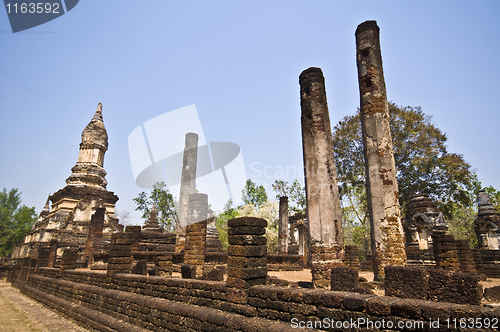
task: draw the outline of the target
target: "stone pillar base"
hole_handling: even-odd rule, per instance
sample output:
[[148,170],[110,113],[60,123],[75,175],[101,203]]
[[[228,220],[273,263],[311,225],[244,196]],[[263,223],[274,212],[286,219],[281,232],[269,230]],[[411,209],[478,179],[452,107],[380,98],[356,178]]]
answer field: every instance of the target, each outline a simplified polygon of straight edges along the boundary
[[331,269],[334,268],[343,266],[344,251],[342,247],[338,245],[312,244],[311,247],[312,260],[311,265],[312,281],[315,288],[329,289],[330,285]]
[[247,299],[246,293],[246,289],[256,285],[265,285],[267,280],[267,240],[265,236],[267,221],[263,219],[250,217],[242,217],[229,220],[228,241],[230,245],[228,249],[227,272],[226,287],[227,285],[226,300],[235,303],[246,303]]
[[206,221],[202,221],[194,224],[188,225],[186,231],[186,236],[184,260],[184,264],[192,265],[196,267],[196,273],[198,276],[202,276],[204,272],[205,257],[206,233]]

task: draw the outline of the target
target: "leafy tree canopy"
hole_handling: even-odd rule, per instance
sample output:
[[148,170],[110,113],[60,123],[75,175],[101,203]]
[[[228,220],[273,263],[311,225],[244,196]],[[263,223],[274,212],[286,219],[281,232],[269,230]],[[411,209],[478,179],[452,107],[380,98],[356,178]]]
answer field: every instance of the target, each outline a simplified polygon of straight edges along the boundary
[[28,207],[24,205],[21,205],[21,194],[17,188],[13,188],[8,191],[5,187],[0,194],[0,256],[5,257],[11,253],[15,245],[21,243],[25,235],[32,227],[37,220],[37,215],[35,211],[35,207]]
[[153,187],[149,195],[145,192],[141,192],[138,197],[133,199],[137,206],[135,210],[138,210],[143,212],[142,218],[147,220],[154,202],[156,202],[158,214],[158,221],[163,229],[168,232],[174,232],[178,220],[176,204],[173,197],[166,188],[166,184],[163,182],[157,182]]
[[250,204],[256,207],[256,208],[260,208],[263,204],[267,202],[268,198],[266,191],[263,185],[257,186],[252,180],[248,179],[244,188],[242,191],[242,199],[246,205]]
[[276,180],[272,186],[273,189],[276,194],[276,198],[279,202],[279,198],[285,196],[289,197],[289,211],[295,214],[301,214],[305,213],[306,207],[305,188],[301,186],[301,185],[297,179],[289,186],[288,182],[281,180]]
[[[475,175],[471,170],[471,166],[465,161],[462,155],[448,152],[446,144],[447,138],[431,121],[431,117],[424,114],[420,107],[403,107],[389,102],[390,123],[400,196],[400,205],[404,209],[409,201],[410,195],[419,192],[428,193],[432,199],[436,202],[445,216],[451,218],[453,211],[453,203],[462,206],[471,206],[479,185]],[[349,195],[354,187],[364,187],[365,177],[363,147],[359,109],[357,115],[344,117],[334,128],[333,141],[336,162],[339,172],[339,183],[341,195]]]

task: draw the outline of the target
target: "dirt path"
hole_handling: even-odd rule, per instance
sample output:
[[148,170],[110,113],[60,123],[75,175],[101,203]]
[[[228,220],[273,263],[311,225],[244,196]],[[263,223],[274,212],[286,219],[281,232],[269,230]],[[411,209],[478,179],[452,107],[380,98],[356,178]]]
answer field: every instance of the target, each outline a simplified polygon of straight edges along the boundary
[[41,304],[19,293],[17,289],[13,287],[3,279],[0,282],[0,322],[1,330],[7,332],[87,332],[89,331],[62,317]]

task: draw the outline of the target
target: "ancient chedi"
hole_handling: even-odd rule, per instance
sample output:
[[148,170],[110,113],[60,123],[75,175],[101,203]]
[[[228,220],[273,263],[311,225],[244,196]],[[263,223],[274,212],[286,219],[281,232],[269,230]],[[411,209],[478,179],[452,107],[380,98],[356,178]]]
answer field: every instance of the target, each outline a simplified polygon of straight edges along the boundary
[[[113,212],[118,197],[106,189],[107,183],[105,179],[106,172],[103,167],[104,155],[108,148],[108,138],[102,116],[102,104],[98,104],[97,110],[89,124],[83,129],[77,164],[72,169],[72,173],[66,181],[66,186],[49,197],[52,204],[50,212],[47,204],[40,215],[40,219],[27,234],[22,245],[15,250],[13,258],[26,257],[32,249],[57,240],[59,248],[70,246],[77,247],[83,252],[86,246],[100,246],[95,242],[109,243],[111,234],[119,230],[118,220]],[[87,249],[87,253],[98,251],[100,248]]]
[[[434,248],[434,240],[436,236],[446,234],[447,227],[446,222],[442,213],[438,208],[436,203],[429,198],[429,194],[423,193],[411,195],[407,208],[406,216],[403,226],[406,238],[406,253],[408,266],[416,266],[428,268],[434,267],[436,263],[434,255],[434,249],[438,250],[438,247],[442,247],[440,242],[436,248]],[[440,236],[438,243],[442,238]]]
[[403,226],[406,234],[406,242],[408,246],[414,246],[422,250],[430,249],[432,245],[432,236],[434,232],[446,232],[447,228],[446,222],[442,213],[434,202],[429,198],[429,194],[422,193],[420,194],[414,194],[410,197],[410,201],[407,207],[405,222]]
[[474,222],[475,230],[478,240],[480,249],[499,250],[500,248],[500,214],[492,204],[489,196],[484,190],[479,191],[477,200],[478,204],[478,213]]
[[305,179],[307,210],[307,216],[309,228],[311,253],[311,269],[314,286],[318,288],[325,288],[329,287],[330,272],[333,267],[341,266],[344,252],[341,210],[333,148],[331,129],[323,74],[320,68],[309,68],[301,73],[299,77],[302,115],[301,114],[302,130],[303,153],[305,172]]
[[384,267],[388,265],[406,265],[406,258],[403,231],[400,212],[398,188],[389,119],[389,112],[382,63],[379,35],[379,28],[375,21],[366,21],[358,26],[356,33],[357,61],[359,87],[360,91],[360,108],[365,159],[366,186],[371,229],[373,264],[375,279],[381,281],[384,277]]

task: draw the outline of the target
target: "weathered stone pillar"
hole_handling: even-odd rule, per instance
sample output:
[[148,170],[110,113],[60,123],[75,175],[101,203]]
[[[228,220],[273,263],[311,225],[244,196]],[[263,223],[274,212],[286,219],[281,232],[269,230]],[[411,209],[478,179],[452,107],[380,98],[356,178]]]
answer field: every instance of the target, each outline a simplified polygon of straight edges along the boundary
[[183,162],[179,200],[178,221],[176,235],[176,252],[180,252],[184,249],[185,241],[188,212],[188,204],[190,195],[195,193],[196,181],[197,156],[198,142],[198,135],[195,133],[187,133],[185,137],[185,147],[183,157]]
[[184,263],[188,265],[192,265],[196,267],[196,274],[202,276],[204,271],[206,236],[206,231],[208,212],[208,195],[200,193],[195,193],[189,196],[188,209],[188,216],[187,216],[189,225],[186,228],[186,238],[184,259]]
[[304,250],[305,244],[305,228],[302,224],[299,228],[298,226],[298,254],[300,255],[304,255],[305,253],[305,248]]
[[278,254],[288,254],[288,223],[289,219],[288,214],[288,197],[284,196],[285,197],[280,197],[279,204],[279,231],[278,229],[279,237],[278,250]]
[[406,258],[403,231],[400,213],[398,188],[391,136],[390,131],[389,112],[383,73],[379,36],[379,28],[375,21],[366,21],[358,26],[356,33],[357,59],[358,75],[361,104],[360,110],[361,114],[365,161],[366,186],[371,229],[373,264],[375,280],[382,280],[384,276],[384,267],[388,265],[406,265]]
[[328,288],[330,284],[330,274],[332,267],[342,266],[343,246],[343,238],[340,199],[339,200],[336,168],[334,159],[331,129],[323,74],[320,68],[309,68],[301,73],[299,80],[301,89],[302,129],[303,152],[305,171],[305,179],[307,210],[307,216],[309,228],[312,278],[315,287]]

